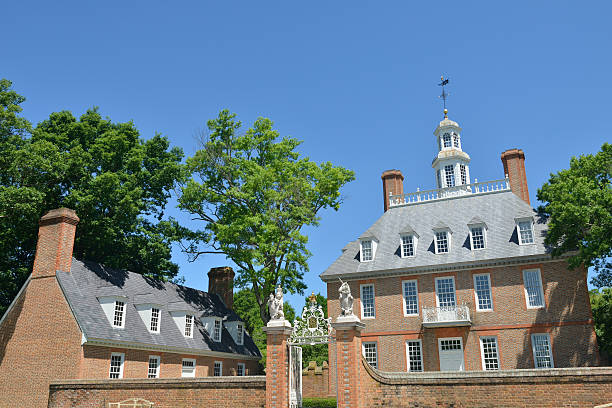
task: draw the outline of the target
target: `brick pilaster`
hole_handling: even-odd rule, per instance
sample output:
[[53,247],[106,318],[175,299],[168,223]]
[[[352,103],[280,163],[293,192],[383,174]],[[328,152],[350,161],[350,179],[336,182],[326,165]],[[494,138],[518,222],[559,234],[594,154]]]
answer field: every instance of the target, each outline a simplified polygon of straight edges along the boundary
[[289,404],[289,383],[288,374],[289,358],[287,341],[292,331],[290,324],[286,321],[283,321],[284,325],[273,326],[269,325],[263,329],[267,334],[266,380],[266,408],[288,408]]
[[336,372],[337,408],[364,408],[359,405],[361,397],[360,377],[361,363],[361,332],[365,326],[355,316],[354,320],[341,321],[331,324],[336,332]]

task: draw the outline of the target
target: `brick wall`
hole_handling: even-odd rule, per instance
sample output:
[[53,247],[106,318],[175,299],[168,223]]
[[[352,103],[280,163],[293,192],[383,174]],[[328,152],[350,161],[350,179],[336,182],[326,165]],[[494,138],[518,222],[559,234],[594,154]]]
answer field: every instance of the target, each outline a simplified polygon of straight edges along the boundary
[[251,376],[249,377],[213,377],[189,379],[150,379],[94,380],[79,380],[56,382],[51,383],[49,390],[48,408],[66,408],[70,407],[91,408],[108,408],[108,403],[119,402],[134,398],[141,398],[154,403],[154,408],[181,408],[204,407],[233,408],[256,408],[265,406],[265,376]]
[[425,373],[386,373],[371,369],[362,359],[361,382],[362,389],[361,406],[370,408],[379,407],[452,408],[527,407],[555,408],[562,407],[593,407],[601,404],[612,403],[612,368],[572,368],[541,370],[518,370],[489,372]]
[[331,396],[329,385],[329,367],[326,361],[320,366],[318,366],[315,361],[311,361],[306,369],[305,368],[302,374],[302,394],[304,398],[322,397]]
[[211,376],[215,361],[222,361],[222,374],[226,376],[236,375],[238,362],[245,363],[246,375],[259,375],[258,361],[247,361],[232,359],[171,353],[164,353],[151,351],[93,346],[83,346],[83,358],[79,378],[88,379],[105,379],[109,377],[110,358],[112,352],[125,353],[124,372],[124,378],[146,378],[148,374],[148,358],[153,355],[161,357],[159,374],[161,378],[181,378],[182,358],[192,358],[196,360],[196,377],[204,377]]

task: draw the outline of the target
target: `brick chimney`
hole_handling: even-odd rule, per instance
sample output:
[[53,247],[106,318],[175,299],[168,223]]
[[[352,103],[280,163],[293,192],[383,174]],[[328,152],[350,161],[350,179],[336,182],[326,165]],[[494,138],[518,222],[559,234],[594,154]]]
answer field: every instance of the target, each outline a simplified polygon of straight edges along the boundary
[[221,267],[211,268],[208,273],[209,281],[209,286],[208,293],[217,294],[222,300],[228,309],[233,309],[233,288],[234,272],[232,268],[228,266]]
[[50,211],[41,218],[39,222],[39,229],[37,246],[32,275],[32,279],[46,277],[54,276],[57,270],[69,272],[71,268],[73,246],[74,242],[76,226],[80,220],[73,210],[66,208],[58,208]]
[[530,201],[527,183],[525,167],[525,156],[523,150],[514,148],[507,150],[501,154],[501,158],[505,173],[509,179],[511,190],[524,201],[530,205]]
[[382,181],[383,191],[383,195],[384,211],[386,212],[389,208],[389,195],[403,195],[403,182],[404,178],[400,170],[394,169],[392,170],[388,170],[383,172],[381,177]]

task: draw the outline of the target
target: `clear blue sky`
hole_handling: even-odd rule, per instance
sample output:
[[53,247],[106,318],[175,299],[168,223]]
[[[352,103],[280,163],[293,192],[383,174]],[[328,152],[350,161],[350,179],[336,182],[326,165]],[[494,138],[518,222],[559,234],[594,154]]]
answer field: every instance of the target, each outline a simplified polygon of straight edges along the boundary
[[[324,1],[294,2],[286,1],[164,2],[10,1],[2,5],[0,76],[13,80],[15,89],[27,98],[23,114],[36,124],[52,112],[67,109],[79,116],[90,106],[100,106],[100,112],[114,121],[133,121],[145,139],[160,131],[190,156],[196,149],[193,135],[224,107],[236,112],[244,123],[250,124],[259,116],[271,117],[280,133],[304,140],[300,152],[318,162],[328,160],[356,171],[356,180],[344,189],[346,200],[339,212],[324,212],[320,228],[308,231],[312,256],[306,280],[310,290],[326,292],[318,276],[340,253],[341,247],[357,237],[382,214],[381,171],[396,167],[404,173],[406,191],[434,188],[434,173],[430,166],[436,147],[432,132],[442,116],[438,82],[441,73],[450,77],[449,117],[463,126],[463,149],[471,155],[471,176],[481,181],[503,178],[500,152],[517,146],[525,151],[528,182],[533,205],[537,189],[553,171],[568,167],[570,156],[596,152],[605,141],[610,142],[612,39],[612,2],[490,2]],[[190,265],[183,254],[175,251],[174,258],[190,286],[206,289],[208,268],[226,264],[222,256],[210,256]],[[299,309],[304,300],[300,295],[288,298]]]

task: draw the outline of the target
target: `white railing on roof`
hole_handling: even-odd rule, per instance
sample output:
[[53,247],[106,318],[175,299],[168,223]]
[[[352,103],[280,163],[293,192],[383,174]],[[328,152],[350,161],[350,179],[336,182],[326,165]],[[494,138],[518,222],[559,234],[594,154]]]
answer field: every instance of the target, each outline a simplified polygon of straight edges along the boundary
[[438,189],[427,190],[423,191],[418,190],[414,192],[401,195],[389,195],[389,203],[390,207],[417,204],[423,202],[439,200],[451,198],[465,195],[486,194],[510,190],[509,178],[504,179],[482,182],[477,181],[474,183]]

